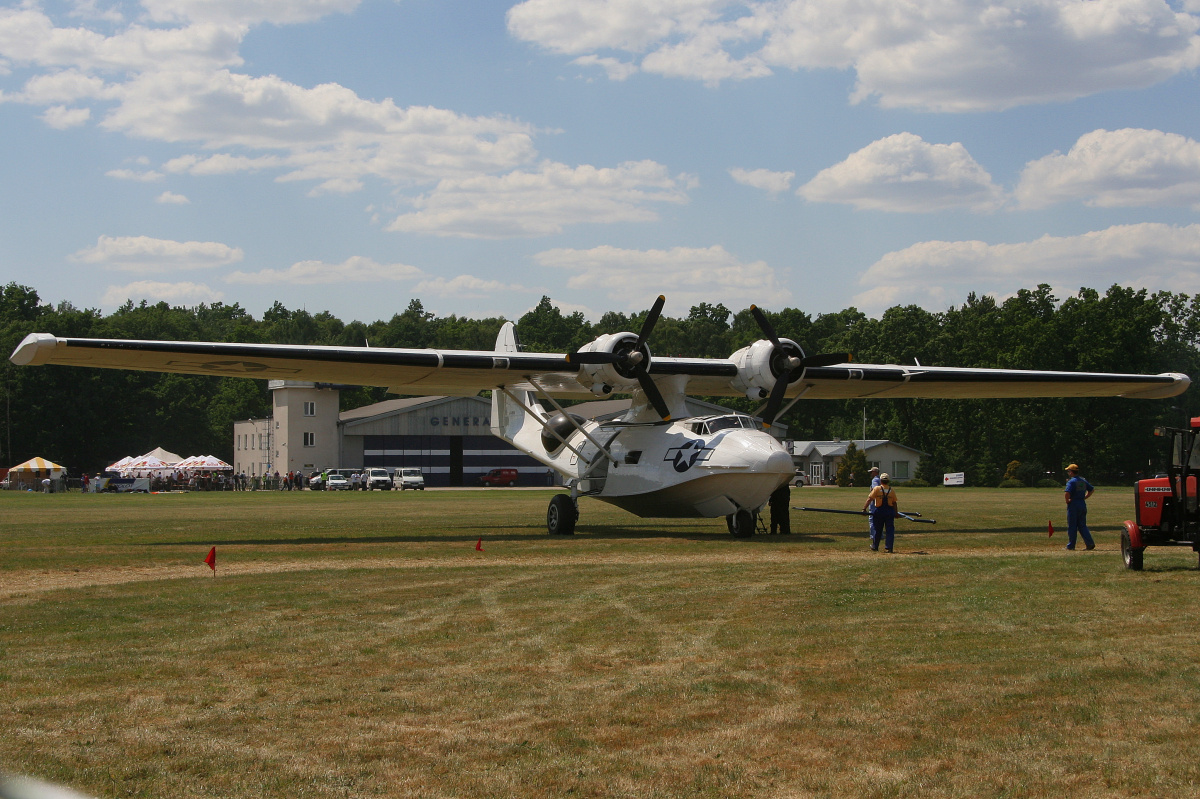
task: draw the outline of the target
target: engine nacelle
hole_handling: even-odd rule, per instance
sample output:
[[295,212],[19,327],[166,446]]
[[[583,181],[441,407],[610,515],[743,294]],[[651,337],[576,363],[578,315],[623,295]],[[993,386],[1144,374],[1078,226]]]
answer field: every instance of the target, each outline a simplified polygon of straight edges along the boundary
[[782,350],[778,352],[770,340],[760,340],[733,353],[730,358],[738,368],[738,375],[732,382],[735,388],[745,393],[747,397],[753,400],[765,399],[780,376],[788,370],[790,358],[804,358],[804,353],[800,346],[792,340],[784,338],[780,340]]
[[589,387],[597,396],[606,396],[615,390],[619,392],[631,391],[639,386],[635,373],[631,370],[635,362],[649,366],[651,355],[645,342],[637,349],[638,336],[629,332],[620,332],[601,336],[578,349],[580,353],[606,353],[616,356],[623,356],[624,360],[613,363],[594,364],[589,362],[581,365],[579,379],[582,384]]

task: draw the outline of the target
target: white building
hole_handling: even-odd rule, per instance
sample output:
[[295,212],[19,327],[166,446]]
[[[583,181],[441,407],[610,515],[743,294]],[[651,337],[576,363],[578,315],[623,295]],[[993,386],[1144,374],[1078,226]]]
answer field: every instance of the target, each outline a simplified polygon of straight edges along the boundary
[[[797,469],[808,475],[811,482],[816,485],[833,481],[836,477],[838,466],[851,442],[844,440],[828,441],[788,441],[784,443],[792,454]],[[909,446],[888,440],[867,440],[854,440],[857,449],[865,451],[868,467],[875,466],[883,472],[888,473],[894,481],[904,481],[915,477],[922,457],[925,453]]]
[[340,388],[336,385],[296,381],[271,380],[268,385],[272,395],[272,416],[265,419],[252,419],[234,424],[234,471],[252,476],[278,472],[301,471],[308,473],[322,468],[339,466],[339,442],[338,432]]

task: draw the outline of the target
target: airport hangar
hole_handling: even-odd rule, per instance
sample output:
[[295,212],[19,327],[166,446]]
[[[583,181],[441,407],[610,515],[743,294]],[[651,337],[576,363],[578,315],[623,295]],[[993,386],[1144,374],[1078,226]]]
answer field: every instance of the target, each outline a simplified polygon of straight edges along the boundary
[[[561,484],[561,476],[490,432],[491,400],[480,397],[429,396],[392,399],[339,413],[340,385],[274,379],[268,383],[272,396],[272,417],[237,422],[234,426],[234,470],[249,475],[295,472],[307,474],[327,468],[421,468],[428,487],[479,486],[481,477],[494,468],[516,468],[519,486],[543,486]],[[629,409],[630,398],[584,402],[569,407],[570,413],[603,421],[619,418]],[[694,417],[728,413],[729,409],[687,397],[687,408]],[[770,432],[783,440],[787,426],[775,423]]]

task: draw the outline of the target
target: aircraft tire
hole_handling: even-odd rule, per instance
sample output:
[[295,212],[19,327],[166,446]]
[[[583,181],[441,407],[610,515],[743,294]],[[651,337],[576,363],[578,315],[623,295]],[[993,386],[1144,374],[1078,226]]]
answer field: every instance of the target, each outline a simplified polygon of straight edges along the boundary
[[570,496],[566,494],[557,494],[551,499],[547,513],[547,528],[550,535],[573,535],[578,515],[578,511]]
[[726,517],[729,532],[735,537],[744,538],[750,537],[754,534],[756,525],[756,515],[745,509],[740,509],[736,513]]

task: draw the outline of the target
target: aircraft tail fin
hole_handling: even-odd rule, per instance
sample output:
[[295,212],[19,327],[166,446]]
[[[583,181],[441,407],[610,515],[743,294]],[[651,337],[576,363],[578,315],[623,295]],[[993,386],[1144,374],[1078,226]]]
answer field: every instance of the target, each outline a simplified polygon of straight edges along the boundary
[[[547,415],[531,390],[506,387],[492,389],[491,429],[494,435],[516,445],[517,438],[534,439],[541,434],[541,421]],[[518,353],[520,348],[513,322],[505,322],[498,334],[495,347],[496,354]],[[539,417],[533,419],[533,413]]]

